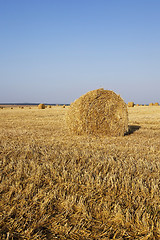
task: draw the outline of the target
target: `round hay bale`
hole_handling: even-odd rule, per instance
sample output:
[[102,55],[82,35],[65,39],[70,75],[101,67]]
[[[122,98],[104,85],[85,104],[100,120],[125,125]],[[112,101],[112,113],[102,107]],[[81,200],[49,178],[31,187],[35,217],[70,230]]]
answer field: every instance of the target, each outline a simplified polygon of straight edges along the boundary
[[43,104],[39,104],[38,107],[38,109],[45,109],[45,105]]
[[155,105],[153,106],[159,106],[159,103],[157,102],[153,104]]
[[134,107],[134,102],[128,102],[128,107]]
[[86,134],[114,136],[123,136],[128,130],[128,117],[127,106],[121,97],[112,91],[107,90],[101,89],[93,90],[83,95],[78,99],[73,102],[68,109],[66,116],[66,120],[68,127],[71,132],[79,135]]
[[51,108],[51,105],[48,105],[48,108]]
[[149,106],[153,106],[154,104],[153,103],[149,103]]
[[139,104],[136,104],[136,106],[139,106]]
[[61,106],[64,108],[65,108],[65,105]]

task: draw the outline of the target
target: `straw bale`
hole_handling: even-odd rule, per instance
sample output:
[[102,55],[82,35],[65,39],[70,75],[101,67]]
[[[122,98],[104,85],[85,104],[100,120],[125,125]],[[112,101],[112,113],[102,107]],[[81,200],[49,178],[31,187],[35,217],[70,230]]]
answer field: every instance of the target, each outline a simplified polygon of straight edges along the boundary
[[136,106],[139,106],[139,104],[136,104]]
[[65,105],[61,106],[64,108],[65,108]]
[[73,102],[68,109],[66,116],[66,121],[69,129],[71,133],[75,133],[79,135],[86,134],[100,135],[115,136],[123,136],[128,130],[128,117],[127,106],[121,97],[112,91],[102,89],[93,90],[83,95],[78,99]]
[[149,103],[149,106],[153,106],[154,104],[153,103]]
[[45,105],[43,104],[39,104],[38,107],[38,109],[45,109]]
[[128,107],[134,107],[134,102],[128,102]]
[[48,105],[48,108],[51,108],[51,105]]
[[155,105],[153,106],[159,106],[159,103],[157,102],[153,104]]

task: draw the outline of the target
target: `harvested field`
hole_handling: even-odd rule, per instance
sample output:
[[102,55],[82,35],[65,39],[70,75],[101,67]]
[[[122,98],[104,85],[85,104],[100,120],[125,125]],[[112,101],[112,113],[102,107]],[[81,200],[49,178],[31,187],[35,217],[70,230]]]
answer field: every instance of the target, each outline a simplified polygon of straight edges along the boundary
[[159,207],[160,155],[160,106],[128,108],[129,126],[129,133],[122,137],[90,136],[83,136],[71,135],[66,126],[65,116],[69,106],[64,108],[60,107],[53,107],[41,111],[36,107],[29,109],[5,108],[0,112],[0,232],[0,238],[4,240],[31,239],[37,240],[46,239],[79,239],[83,240],[131,239],[141,239],[156,240],[160,238]]

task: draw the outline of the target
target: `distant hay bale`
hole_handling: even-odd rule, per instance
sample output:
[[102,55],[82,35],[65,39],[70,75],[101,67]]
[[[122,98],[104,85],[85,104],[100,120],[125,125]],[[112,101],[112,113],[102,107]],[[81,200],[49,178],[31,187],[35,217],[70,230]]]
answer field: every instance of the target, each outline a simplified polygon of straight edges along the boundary
[[78,99],[73,102],[68,109],[66,116],[66,121],[69,129],[71,133],[75,133],[79,135],[86,134],[91,134],[113,136],[123,136],[128,130],[128,117],[127,106],[121,97],[112,91],[107,90],[101,89],[93,90],[83,95]]
[[39,104],[38,107],[38,109],[45,109],[45,105],[43,104]]
[[134,102],[128,102],[128,107],[134,107]]
[[67,106],[64,105],[61,107],[65,108]]
[[48,105],[48,108],[51,108],[51,105]]
[[139,106],[139,104],[136,104],[136,106]]
[[157,102],[153,104],[155,105],[153,106],[159,106],[159,103]]
[[24,109],[24,107],[21,107],[21,109]]
[[153,103],[149,103],[149,106],[153,106],[154,104]]

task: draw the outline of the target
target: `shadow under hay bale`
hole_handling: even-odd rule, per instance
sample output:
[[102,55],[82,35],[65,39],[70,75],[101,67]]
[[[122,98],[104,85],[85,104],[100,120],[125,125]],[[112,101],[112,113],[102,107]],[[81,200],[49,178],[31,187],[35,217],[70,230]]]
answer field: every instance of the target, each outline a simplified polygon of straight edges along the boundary
[[128,132],[125,133],[125,137],[127,135],[133,134],[133,133],[141,128],[141,126],[135,125],[129,125],[128,128]]
[[91,91],[82,96],[71,104],[67,112],[66,119],[67,124],[70,132],[75,133],[79,135],[86,134],[113,136],[123,136],[128,130],[128,117],[127,106],[121,97],[112,91],[108,90],[104,90],[103,88]]

